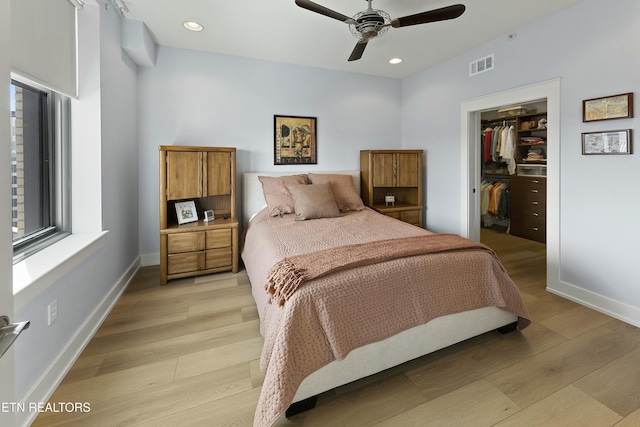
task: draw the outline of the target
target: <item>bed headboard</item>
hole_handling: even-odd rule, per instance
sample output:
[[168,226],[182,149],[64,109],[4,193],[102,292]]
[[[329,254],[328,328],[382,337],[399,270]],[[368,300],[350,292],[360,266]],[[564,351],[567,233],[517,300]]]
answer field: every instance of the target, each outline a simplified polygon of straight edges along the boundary
[[244,173],[242,175],[242,225],[245,226],[253,215],[261,210],[266,204],[263,193],[262,185],[258,178],[260,176],[280,176],[302,174],[312,173],[321,174],[343,174],[352,176],[356,190],[360,195],[360,170],[352,170],[348,171],[300,171]]

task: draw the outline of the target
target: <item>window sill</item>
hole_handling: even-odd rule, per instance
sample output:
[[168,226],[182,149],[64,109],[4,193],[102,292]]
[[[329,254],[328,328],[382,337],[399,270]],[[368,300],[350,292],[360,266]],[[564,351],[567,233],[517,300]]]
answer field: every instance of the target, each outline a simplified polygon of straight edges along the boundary
[[44,249],[13,265],[13,280],[14,308],[16,312],[23,307],[62,277],[76,267],[103,246],[108,231],[104,231],[94,234],[72,234]]

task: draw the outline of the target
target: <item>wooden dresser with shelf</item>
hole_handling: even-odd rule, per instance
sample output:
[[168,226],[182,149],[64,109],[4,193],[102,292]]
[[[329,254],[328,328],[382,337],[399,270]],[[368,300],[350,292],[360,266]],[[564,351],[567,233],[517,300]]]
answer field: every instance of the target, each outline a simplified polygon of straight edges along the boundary
[[[238,223],[236,209],[236,148],[184,146],[160,146],[160,284],[167,284],[168,280],[179,278],[225,271],[238,272]],[[199,220],[178,225],[175,203],[192,200],[195,204]],[[204,210],[213,210],[215,217],[214,221],[204,222]]]
[[[512,175],[510,181],[510,233],[517,236],[544,243],[546,242],[546,173],[547,131],[546,127],[538,127],[539,121],[548,115],[544,112],[517,117],[516,125],[518,139],[516,146],[516,160],[517,164],[516,175]],[[529,150],[533,147],[538,147],[545,159],[535,160],[527,159]],[[531,144],[526,142],[522,142],[522,138],[537,138],[541,138],[543,142]]]
[[[362,196],[364,204],[379,212],[419,227],[423,227],[422,178],[423,150],[361,150],[360,155],[361,185]],[[395,203],[385,203],[386,195],[394,195]]]

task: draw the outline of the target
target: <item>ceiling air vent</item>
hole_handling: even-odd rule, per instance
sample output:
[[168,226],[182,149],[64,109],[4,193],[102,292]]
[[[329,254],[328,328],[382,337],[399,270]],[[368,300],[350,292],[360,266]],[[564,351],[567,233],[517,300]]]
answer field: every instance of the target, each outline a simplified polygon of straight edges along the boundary
[[494,69],[494,54],[490,55],[474,61],[470,62],[469,73],[470,77],[484,72],[489,71]]

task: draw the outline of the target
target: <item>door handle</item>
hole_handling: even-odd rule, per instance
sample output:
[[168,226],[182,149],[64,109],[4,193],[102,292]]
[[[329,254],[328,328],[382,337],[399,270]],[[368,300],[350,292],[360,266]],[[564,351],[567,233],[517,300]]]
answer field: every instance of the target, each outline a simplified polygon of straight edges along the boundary
[[0,316],[0,357],[2,357],[5,353],[11,346],[23,330],[27,330],[31,322],[27,321],[11,324],[8,316],[2,315],[4,316]]

